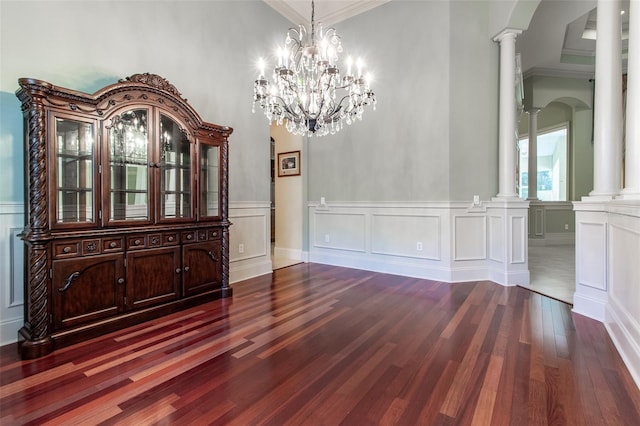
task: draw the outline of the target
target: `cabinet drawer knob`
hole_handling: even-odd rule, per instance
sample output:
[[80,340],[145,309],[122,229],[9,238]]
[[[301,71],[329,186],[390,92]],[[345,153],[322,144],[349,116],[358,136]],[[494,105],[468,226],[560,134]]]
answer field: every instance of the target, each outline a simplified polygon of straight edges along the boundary
[[134,241],[134,245],[138,246],[139,245],[141,244],[141,240],[137,239]]
[[64,253],[70,253],[72,249],[71,248],[70,246],[65,246],[63,250]]
[[173,242],[174,241],[174,237],[172,236],[170,236],[166,239],[170,242]]
[[114,242],[111,242],[109,245],[110,248],[114,248],[118,245]]
[[181,273],[181,269],[180,268],[176,268],[176,273],[179,274]]
[[152,238],[151,243],[154,245],[158,244],[159,240],[157,237],[153,237],[155,238]]
[[192,234],[188,234],[186,237],[187,240],[191,240],[193,237],[193,235]]
[[189,266],[185,266],[184,269],[185,272],[188,272],[190,270]]
[[123,278],[119,278],[117,282],[119,284],[123,284],[125,281],[125,279]]

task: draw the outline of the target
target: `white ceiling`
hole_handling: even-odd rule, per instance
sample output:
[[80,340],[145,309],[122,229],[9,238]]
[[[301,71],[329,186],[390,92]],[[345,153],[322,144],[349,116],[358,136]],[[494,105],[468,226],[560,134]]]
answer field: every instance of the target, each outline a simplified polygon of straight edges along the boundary
[[[542,0],[532,19],[529,27],[517,40],[517,51],[521,53],[523,72],[527,75],[535,74],[577,76],[593,76],[594,70],[595,46],[596,0]],[[315,21],[330,26],[381,5],[392,0],[315,0]],[[263,0],[270,6],[294,24],[310,25],[311,17],[311,0]],[[628,29],[628,13],[622,15],[623,27],[623,41]],[[622,0],[623,10],[628,11],[630,0]],[[623,42],[623,58],[626,58],[626,42]]]

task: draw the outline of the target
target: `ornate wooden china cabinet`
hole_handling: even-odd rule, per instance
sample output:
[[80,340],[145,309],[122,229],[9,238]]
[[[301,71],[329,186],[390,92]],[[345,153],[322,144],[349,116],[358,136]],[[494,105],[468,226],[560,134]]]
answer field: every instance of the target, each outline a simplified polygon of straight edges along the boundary
[[217,298],[231,296],[228,268],[228,138],[234,129],[204,122],[173,85],[163,78],[152,74],[136,74],[91,95],[32,79],[20,79],[17,93],[25,119],[25,179],[26,227],[22,235],[25,245],[25,322],[19,333],[19,346],[23,359],[35,358],[67,345]]

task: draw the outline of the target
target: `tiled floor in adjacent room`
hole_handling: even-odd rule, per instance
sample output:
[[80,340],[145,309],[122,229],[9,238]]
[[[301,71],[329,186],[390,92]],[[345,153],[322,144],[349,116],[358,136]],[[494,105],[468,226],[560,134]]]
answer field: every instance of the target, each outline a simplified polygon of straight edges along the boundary
[[543,246],[533,246],[529,245],[529,252],[530,285],[525,287],[537,292],[567,303],[573,304],[573,297],[575,290],[575,245]]

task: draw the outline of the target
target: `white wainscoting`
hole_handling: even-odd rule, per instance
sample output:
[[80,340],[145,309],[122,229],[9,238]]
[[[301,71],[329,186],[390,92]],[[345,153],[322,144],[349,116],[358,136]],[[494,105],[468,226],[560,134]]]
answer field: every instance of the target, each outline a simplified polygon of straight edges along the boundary
[[23,311],[24,281],[23,277],[24,251],[24,245],[18,234],[24,229],[24,203],[6,203],[0,203],[0,338],[0,346],[17,341],[17,332],[23,324]]
[[[347,202],[324,205],[309,203],[309,261],[315,262],[449,282],[457,282],[492,279],[504,285],[528,283],[528,265],[526,256],[527,216],[527,203],[521,201],[506,203],[501,201],[472,205],[462,202],[398,203],[369,203]],[[505,229],[507,217],[510,229]],[[490,263],[488,252],[493,256]],[[514,240],[505,241],[507,237]],[[497,229],[491,230],[492,225]]]
[[640,389],[640,268],[639,264],[640,256],[640,202],[636,204],[620,204],[616,203],[610,206],[608,217],[609,224],[608,282],[609,286],[608,299],[605,316],[605,324],[610,335],[635,381]]
[[[229,230],[230,236],[230,283],[233,283],[272,272],[272,267],[270,241],[270,221],[271,207],[270,203],[244,202],[231,202],[229,208],[229,220],[233,223]],[[240,249],[242,244],[242,254]]]

